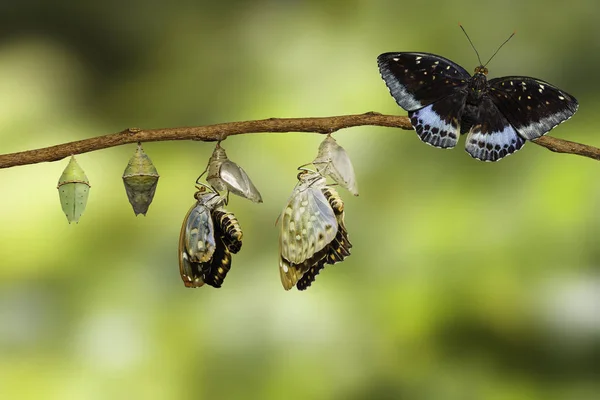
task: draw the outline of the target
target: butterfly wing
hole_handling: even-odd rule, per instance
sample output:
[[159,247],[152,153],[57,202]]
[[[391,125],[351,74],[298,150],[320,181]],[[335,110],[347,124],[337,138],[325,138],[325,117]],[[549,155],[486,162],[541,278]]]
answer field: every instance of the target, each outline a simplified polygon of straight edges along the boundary
[[305,262],[327,246],[335,237],[337,233],[337,221],[335,215],[323,193],[318,185],[306,187],[301,190],[296,190],[282,214],[279,242],[280,252],[280,275],[283,286],[287,291],[293,287],[310,266]]
[[203,275],[199,269],[199,265],[191,261],[186,247],[187,239],[186,235],[187,223],[190,213],[195,209],[196,205],[193,205],[186,215],[180,231],[179,245],[178,247],[179,265],[180,275],[186,287],[200,287],[204,285]]
[[519,135],[528,140],[532,140],[544,135],[559,124],[565,121],[574,115],[578,108],[578,102],[573,96],[544,81],[538,79],[527,77],[511,76],[489,80],[490,89],[489,94],[500,111],[512,125]]
[[470,75],[464,68],[445,58],[437,55],[426,53],[396,53],[382,53],[378,58],[378,64],[381,75],[397,104],[408,111],[413,111],[433,103],[453,93],[458,89],[466,87]]
[[518,135],[515,129],[495,105],[492,98],[488,95],[483,95],[478,106],[478,110],[474,113],[477,117],[470,129],[466,139],[465,146],[466,151],[474,158],[484,161],[496,161],[519,150],[525,144],[525,139]]
[[467,94],[463,91],[460,91],[423,108],[413,111],[409,111],[409,117],[414,128],[417,134],[422,141],[435,147],[442,148],[451,148],[457,145],[460,134],[460,122],[465,104]]
[[320,272],[324,268],[326,264],[333,264],[343,261],[346,257],[350,255],[350,249],[352,248],[344,222],[344,207],[343,202],[336,191],[333,188],[327,187],[322,190],[334,211],[338,225],[338,230],[334,240],[318,253],[308,263],[310,266],[306,272],[305,272],[298,281],[296,286],[298,290],[302,291],[310,287]]

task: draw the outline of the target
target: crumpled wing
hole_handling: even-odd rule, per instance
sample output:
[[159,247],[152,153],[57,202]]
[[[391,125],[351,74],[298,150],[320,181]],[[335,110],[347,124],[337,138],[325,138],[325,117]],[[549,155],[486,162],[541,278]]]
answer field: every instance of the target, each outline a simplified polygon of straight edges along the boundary
[[356,196],[358,195],[358,191],[354,169],[350,159],[343,147],[339,146],[335,140],[331,136],[327,136],[323,141],[319,147],[318,154],[313,163],[320,174],[330,176],[333,180]]

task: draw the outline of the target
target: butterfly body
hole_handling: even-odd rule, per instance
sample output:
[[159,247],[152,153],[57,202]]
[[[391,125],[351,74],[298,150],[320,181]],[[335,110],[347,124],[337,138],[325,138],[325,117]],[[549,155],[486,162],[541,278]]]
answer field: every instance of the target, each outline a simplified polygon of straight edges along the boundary
[[327,186],[325,177],[316,172],[304,170],[298,174],[298,183],[281,215],[281,226],[279,238],[279,246],[280,250],[279,267],[280,275],[283,287],[288,290],[295,286],[300,290],[308,288],[325,265],[343,261],[350,253],[351,245],[344,222],[344,213],[343,202],[335,190]]
[[243,235],[236,217],[231,213],[222,208],[225,198],[213,192],[201,191],[195,193],[196,203],[190,209],[186,215],[181,228],[178,252],[179,258],[180,275],[186,287],[196,288],[207,284],[216,288],[221,287],[226,276],[231,267],[232,253],[237,253],[241,248]]
[[533,140],[542,136],[560,123],[570,118],[577,111],[578,103],[575,98],[547,82],[529,77],[515,76],[487,79],[487,67],[479,65],[472,76],[461,66],[443,57],[428,53],[383,53],[378,58],[378,64],[381,75],[396,103],[408,111],[411,122],[420,139],[433,146],[443,148],[455,147],[461,134],[467,134],[466,151],[473,157],[483,161],[496,161],[519,150],[527,140]]

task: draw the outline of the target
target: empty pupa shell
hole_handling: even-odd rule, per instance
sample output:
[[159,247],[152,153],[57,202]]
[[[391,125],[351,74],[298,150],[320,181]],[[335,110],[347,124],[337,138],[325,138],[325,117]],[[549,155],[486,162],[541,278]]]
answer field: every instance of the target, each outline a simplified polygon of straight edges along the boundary
[[159,175],[151,160],[143,150],[141,144],[138,144],[138,148],[134,154],[130,159],[123,175],[123,180],[125,188],[129,201],[133,208],[135,215],[141,214],[146,215],[148,209],[153,199],[156,189]]
[[223,149],[218,143],[209,160],[207,168],[208,172],[206,180],[211,185],[217,190],[221,191],[226,190],[257,203],[261,203],[262,199],[261,195],[248,176],[242,168],[232,161],[228,159],[224,147]]
[[346,189],[355,196],[358,196],[358,191],[355,174],[351,161],[346,152],[329,134],[319,146],[318,154],[313,163],[320,174],[329,176],[337,183]]
[[89,181],[83,170],[79,165],[74,157],[72,156],[67,166],[60,177],[57,187],[63,212],[65,213],[69,223],[74,222],[78,223],[81,216],[85,210],[88,198],[90,186]]

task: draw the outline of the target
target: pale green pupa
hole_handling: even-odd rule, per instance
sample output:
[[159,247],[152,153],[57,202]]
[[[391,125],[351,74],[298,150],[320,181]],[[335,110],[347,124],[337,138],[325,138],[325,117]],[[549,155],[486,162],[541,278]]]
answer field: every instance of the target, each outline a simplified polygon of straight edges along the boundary
[[89,181],[83,170],[77,162],[74,156],[71,156],[70,161],[60,177],[57,188],[59,192],[59,195],[62,208],[67,218],[69,223],[74,222],[78,223],[81,216],[85,210],[88,198],[90,186]]

